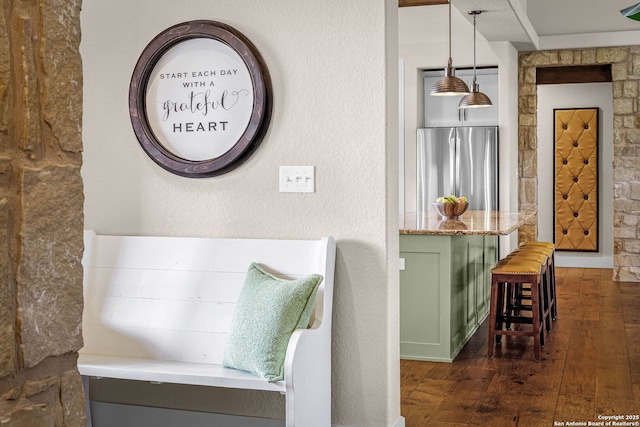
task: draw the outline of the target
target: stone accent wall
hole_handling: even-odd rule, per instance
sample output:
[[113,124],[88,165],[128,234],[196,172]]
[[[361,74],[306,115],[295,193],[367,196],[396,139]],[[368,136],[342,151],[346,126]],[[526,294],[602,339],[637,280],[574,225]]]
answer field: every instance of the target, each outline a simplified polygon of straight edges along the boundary
[[81,0],[3,0],[0,18],[0,427],[85,426],[84,399],[81,378],[76,369],[77,352],[82,345],[81,324],[82,311],[83,189],[80,173],[81,158],[82,68],[79,52]]
[[520,54],[519,62],[519,210],[536,215],[520,230],[519,241],[535,240],[537,236],[537,203],[538,197],[537,174],[537,101],[536,68],[540,66],[611,64],[613,81],[614,145],[613,185],[614,189],[614,280],[640,282],[640,164],[640,111],[638,105],[640,101],[640,46],[550,51],[540,51]]

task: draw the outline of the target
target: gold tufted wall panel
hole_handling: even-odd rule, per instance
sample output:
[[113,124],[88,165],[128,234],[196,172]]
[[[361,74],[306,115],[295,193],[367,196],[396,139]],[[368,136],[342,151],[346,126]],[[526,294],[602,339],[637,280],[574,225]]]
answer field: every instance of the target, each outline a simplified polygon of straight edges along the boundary
[[554,109],[555,141],[555,188],[554,237],[556,249],[578,251],[598,251],[598,212],[597,208],[598,198],[598,108],[590,109]]

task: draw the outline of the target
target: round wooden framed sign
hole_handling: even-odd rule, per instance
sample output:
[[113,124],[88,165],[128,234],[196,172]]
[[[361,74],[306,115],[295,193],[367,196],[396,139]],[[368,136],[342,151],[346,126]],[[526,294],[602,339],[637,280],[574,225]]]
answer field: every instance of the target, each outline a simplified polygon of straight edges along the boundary
[[134,69],[129,92],[129,110],[134,132],[143,149],[158,165],[177,175],[193,178],[211,177],[225,173],[237,167],[251,155],[262,141],[270,122],[272,103],[272,87],[267,67],[256,48],[245,36],[228,25],[213,21],[200,20],[182,23],[167,29],[154,38],[143,51]]

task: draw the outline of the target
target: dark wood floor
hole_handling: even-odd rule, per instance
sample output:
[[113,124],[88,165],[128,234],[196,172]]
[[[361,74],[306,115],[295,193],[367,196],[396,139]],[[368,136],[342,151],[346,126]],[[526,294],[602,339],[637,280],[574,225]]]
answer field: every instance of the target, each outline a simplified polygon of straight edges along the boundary
[[558,318],[553,324],[553,332],[547,336],[541,362],[533,362],[533,344],[530,338],[504,337],[493,358],[487,358],[487,322],[478,330],[453,363],[443,363],[401,360],[402,411],[407,427],[430,426],[520,426],[557,426],[577,421],[594,422],[601,421],[597,416],[622,415],[632,416],[640,414],[640,283],[613,282],[611,269],[556,268]]

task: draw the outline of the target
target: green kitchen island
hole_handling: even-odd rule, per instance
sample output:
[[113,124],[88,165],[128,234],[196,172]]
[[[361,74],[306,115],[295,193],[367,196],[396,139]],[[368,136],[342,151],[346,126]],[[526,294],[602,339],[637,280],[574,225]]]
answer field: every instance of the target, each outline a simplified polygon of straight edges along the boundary
[[433,211],[403,215],[400,226],[400,353],[402,359],[408,359],[451,362],[489,314],[491,271],[498,261],[498,236],[511,234],[524,224],[524,214],[499,211],[467,211],[457,220],[446,220]]

